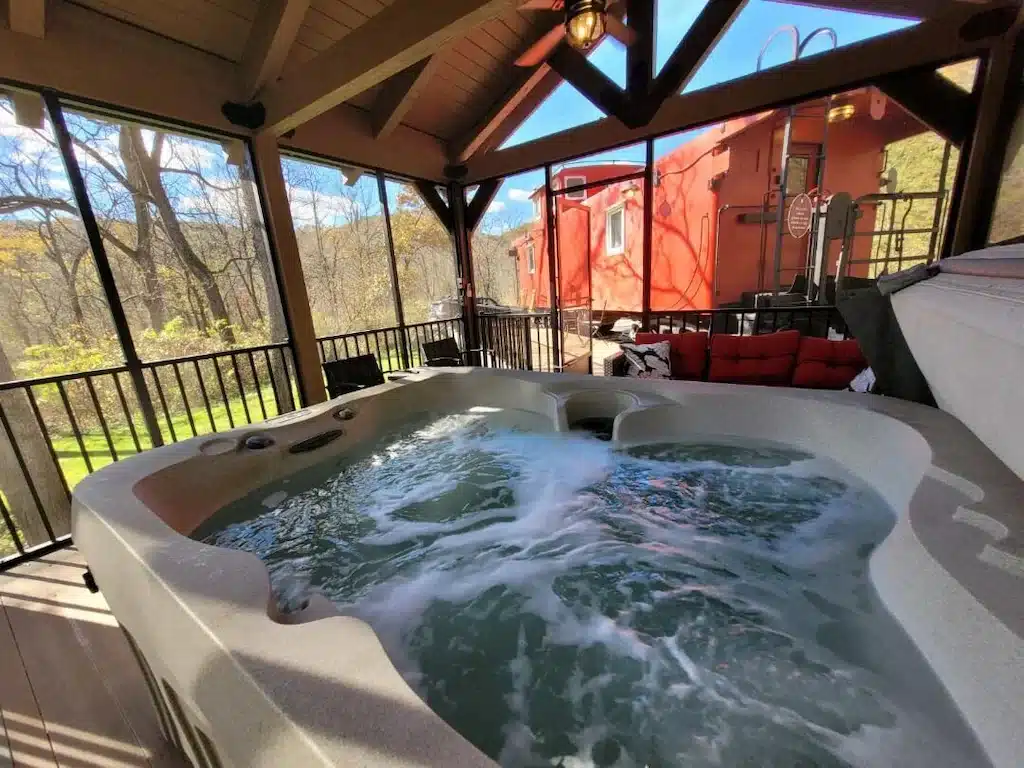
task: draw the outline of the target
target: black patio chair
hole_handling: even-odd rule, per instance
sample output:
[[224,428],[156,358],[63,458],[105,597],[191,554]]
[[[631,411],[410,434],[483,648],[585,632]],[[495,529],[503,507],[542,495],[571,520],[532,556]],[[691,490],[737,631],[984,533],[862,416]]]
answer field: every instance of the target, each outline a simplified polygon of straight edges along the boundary
[[429,367],[456,367],[464,365],[464,356],[454,337],[448,337],[433,341],[425,341],[421,343],[422,357],[425,365]]
[[385,380],[376,358],[371,354],[367,354],[328,362],[322,366],[326,377],[329,397],[333,398],[371,386],[383,384]]

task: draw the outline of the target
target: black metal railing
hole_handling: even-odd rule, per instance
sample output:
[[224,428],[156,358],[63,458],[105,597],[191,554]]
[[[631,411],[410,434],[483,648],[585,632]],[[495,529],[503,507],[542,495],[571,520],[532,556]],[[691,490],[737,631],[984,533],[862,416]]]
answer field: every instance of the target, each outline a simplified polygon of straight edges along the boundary
[[707,310],[691,310],[668,312],[656,312],[651,314],[650,327],[652,331],[671,333],[686,331],[706,331],[711,335],[718,333],[746,336],[791,329],[798,330],[804,335],[828,338],[846,338],[849,334],[846,324],[835,306],[815,306],[806,306],[758,308],[730,308]]
[[[284,343],[140,363],[141,371],[122,366],[0,383],[0,568],[7,568],[27,558],[66,544],[70,539],[70,501],[72,488],[84,477],[110,463],[158,445],[254,423],[295,409],[299,401],[296,372],[289,345]],[[144,384],[141,394],[136,387],[136,381]],[[147,414],[147,404],[155,410]]]
[[386,373],[423,365],[422,346],[424,342],[437,341],[447,337],[455,338],[461,350],[465,350],[462,318],[447,319],[325,336],[317,338],[321,362],[340,360],[360,355],[372,354],[377,360],[382,372]]
[[549,313],[519,313],[482,315],[478,318],[482,365],[495,368],[554,372],[561,369],[560,362],[554,356],[552,338],[551,317]]

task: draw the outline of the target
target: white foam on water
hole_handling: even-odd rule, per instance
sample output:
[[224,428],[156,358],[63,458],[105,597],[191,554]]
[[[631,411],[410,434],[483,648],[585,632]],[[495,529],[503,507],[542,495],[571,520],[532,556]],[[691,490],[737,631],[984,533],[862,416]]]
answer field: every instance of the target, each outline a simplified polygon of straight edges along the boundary
[[[264,556],[285,606],[302,599],[311,580],[348,612],[371,623],[401,674],[455,726],[473,722],[475,709],[503,707],[504,723],[498,732],[465,733],[505,765],[640,766],[650,762],[690,765],[794,764],[795,756],[838,766],[956,766],[964,753],[923,715],[908,713],[878,675],[846,661],[818,639],[819,630],[860,610],[864,568],[856,549],[879,541],[889,514],[838,468],[823,459],[765,449],[740,465],[727,448],[621,453],[608,443],[580,436],[539,434],[487,427],[493,414],[479,411],[440,419],[380,447],[318,489],[291,491],[278,510],[223,529],[216,542],[249,548]],[[465,674],[481,675],[473,700],[452,699],[448,691]],[[550,731],[552,717],[566,719],[557,735]],[[551,666],[557,656],[571,666]]]

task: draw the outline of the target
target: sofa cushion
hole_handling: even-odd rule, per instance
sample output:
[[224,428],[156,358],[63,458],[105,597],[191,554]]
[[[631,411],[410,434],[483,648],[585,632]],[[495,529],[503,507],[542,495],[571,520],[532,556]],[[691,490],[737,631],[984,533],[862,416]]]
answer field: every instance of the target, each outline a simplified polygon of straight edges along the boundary
[[797,357],[796,367],[793,373],[792,386],[799,387],[825,389],[845,389],[856,375],[867,367],[867,362],[862,353],[858,343],[855,339],[833,341],[822,338],[804,337],[801,341]]
[[708,334],[704,331],[666,334],[649,332],[637,332],[636,337],[636,344],[648,344],[668,341],[671,348],[671,371],[673,379],[700,380],[704,378],[707,365]]
[[711,355],[709,381],[720,382],[785,386],[790,384],[801,336],[799,331],[789,330],[769,334],[742,337],[722,334],[715,334],[711,340]]
[[649,344],[634,344],[626,343],[619,345],[627,362],[626,377],[669,379],[671,374],[670,353],[670,346],[667,341]]

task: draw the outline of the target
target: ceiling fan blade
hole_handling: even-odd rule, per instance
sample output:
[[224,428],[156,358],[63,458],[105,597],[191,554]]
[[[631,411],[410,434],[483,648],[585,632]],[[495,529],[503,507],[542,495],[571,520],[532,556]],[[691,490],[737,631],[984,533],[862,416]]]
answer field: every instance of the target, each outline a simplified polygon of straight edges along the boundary
[[526,0],[519,5],[519,10],[540,10],[544,11],[561,10],[564,6],[564,0]]
[[627,47],[631,45],[635,42],[637,37],[636,32],[623,22],[620,18],[609,13],[605,20],[606,32]]
[[515,64],[521,67],[533,67],[545,61],[563,39],[565,35],[565,27],[559,23],[516,59]]

